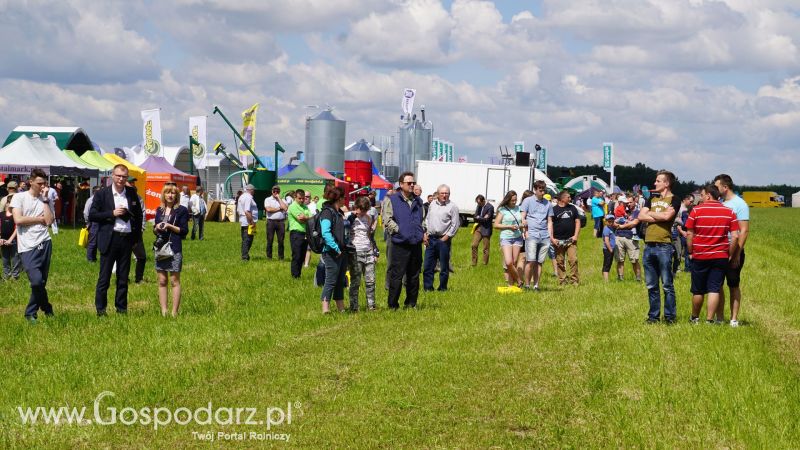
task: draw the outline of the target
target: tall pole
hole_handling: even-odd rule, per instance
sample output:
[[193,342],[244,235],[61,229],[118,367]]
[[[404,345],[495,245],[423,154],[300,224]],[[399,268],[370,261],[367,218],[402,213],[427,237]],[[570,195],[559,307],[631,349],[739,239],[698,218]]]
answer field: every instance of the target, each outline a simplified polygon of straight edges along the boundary
[[276,140],[274,143],[274,167],[277,174],[278,168],[278,152],[285,153],[285,151],[280,145]]
[[190,134],[189,136],[189,167],[190,165],[189,171],[190,175],[193,175],[193,165],[194,145],[199,145],[199,142],[194,139]]
[[239,133],[227,118],[217,106],[215,106],[212,114],[219,114],[233,132],[245,146],[247,150],[251,153],[258,165],[262,167],[266,168],[266,166],[260,158],[256,154],[250,146],[249,144]]

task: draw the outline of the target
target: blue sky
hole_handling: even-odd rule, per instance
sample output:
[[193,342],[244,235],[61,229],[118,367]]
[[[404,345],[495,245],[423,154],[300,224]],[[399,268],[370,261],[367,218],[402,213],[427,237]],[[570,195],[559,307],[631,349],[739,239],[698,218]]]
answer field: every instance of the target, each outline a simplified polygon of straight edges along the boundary
[[258,134],[262,142],[279,141],[292,152],[303,149],[305,104],[334,105],[336,114],[347,121],[347,141],[393,134],[397,129],[403,87],[417,88],[417,104],[425,104],[438,136],[454,142],[457,154],[478,162],[495,155],[497,146],[520,140],[547,146],[553,165],[600,163],[602,141],[614,141],[619,164],[643,163],[675,171],[680,178],[704,181],[723,171],[744,183],[800,183],[800,23],[796,1],[694,0],[543,0],[539,1],[417,0],[296,0],[283,2],[203,0],[152,2],[44,1],[35,9],[19,1],[0,4],[0,37],[6,42],[23,42],[27,45],[0,48],[0,128],[9,131],[16,125],[81,126],[105,148],[136,145],[141,139],[140,109],[161,107],[165,145],[183,144],[189,115],[209,114],[209,140],[229,143],[231,134],[211,111],[216,104],[232,119],[256,101],[260,103]]

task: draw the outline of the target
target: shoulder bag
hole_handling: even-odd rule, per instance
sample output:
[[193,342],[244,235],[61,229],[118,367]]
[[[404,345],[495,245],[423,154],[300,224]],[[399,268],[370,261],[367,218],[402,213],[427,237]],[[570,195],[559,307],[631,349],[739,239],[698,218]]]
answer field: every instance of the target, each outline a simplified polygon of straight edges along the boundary
[[[174,252],[171,246],[170,237],[172,232],[170,230],[166,236],[159,235],[154,244],[155,259],[158,261],[169,259],[174,257]],[[173,214],[173,225],[176,218],[177,214]]]

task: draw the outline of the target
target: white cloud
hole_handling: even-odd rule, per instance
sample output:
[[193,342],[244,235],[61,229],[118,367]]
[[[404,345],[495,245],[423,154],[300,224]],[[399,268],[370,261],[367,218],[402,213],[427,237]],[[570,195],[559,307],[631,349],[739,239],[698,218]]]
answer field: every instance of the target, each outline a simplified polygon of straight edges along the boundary
[[0,15],[0,41],[4,42],[0,72],[1,77],[30,79],[66,83],[126,82],[156,77],[159,70],[154,58],[156,46],[144,36],[130,27],[123,12],[123,6],[117,3],[77,2],[44,2],[35,6],[25,2],[6,2]]
[[348,32],[341,39],[343,46],[352,53],[360,55],[365,61],[376,64],[397,65],[426,66],[444,65],[453,60],[450,54],[449,39],[453,21],[438,0],[410,0],[392,10],[382,13],[374,13],[354,23]]
[[[600,163],[602,141],[614,141],[620,162],[672,169],[683,179],[706,180],[722,170],[734,174],[737,182],[800,182],[796,167],[800,127],[800,68],[795,60],[800,34],[797,16],[786,12],[791,2],[627,1],[605,2],[601,5],[585,0],[546,2],[539,17],[528,11],[516,11],[506,20],[491,1],[455,0],[448,10],[436,0],[316,2],[233,2],[189,0],[153,5],[157,14],[146,30],[141,26],[147,13],[140,5],[54,2],[48,13],[36,16],[20,8],[3,9],[4,36],[15,39],[28,30],[15,19],[28,18],[40,33],[31,35],[24,50],[1,49],[4,59],[18,63],[0,67],[0,127],[8,130],[20,124],[80,125],[105,147],[135,144],[141,137],[139,110],[161,106],[166,143],[177,144],[185,139],[188,115],[209,114],[209,140],[229,142],[231,133],[211,110],[217,104],[238,127],[240,111],[259,101],[259,147],[279,141],[291,152],[303,148],[305,105],[330,103],[347,123],[347,141],[395,133],[399,120],[399,101],[403,87],[417,88],[417,105],[424,104],[438,136],[449,140],[472,161],[486,160],[517,139],[547,146],[551,163],[563,165]],[[79,35],[76,26],[64,27],[63,16],[88,24],[104,21],[98,32]],[[736,74],[765,73],[761,88],[736,85]],[[286,42],[286,33],[306,43],[313,53],[301,54]],[[477,76],[469,70],[480,65],[485,70]],[[186,10],[186,24],[175,22]],[[708,83],[708,69],[719,79]]]

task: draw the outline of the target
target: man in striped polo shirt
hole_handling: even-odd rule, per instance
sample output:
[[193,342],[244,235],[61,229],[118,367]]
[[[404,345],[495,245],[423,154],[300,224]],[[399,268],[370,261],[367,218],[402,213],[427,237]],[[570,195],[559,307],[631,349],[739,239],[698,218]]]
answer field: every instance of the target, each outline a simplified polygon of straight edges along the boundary
[[738,234],[739,226],[736,215],[731,209],[726,207],[719,201],[720,193],[716,185],[710,184],[703,188],[701,193],[703,201],[691,211],[685,225],[687,232],[687,247],[692,257],[691,292],[693,293],[691,323],[699,323],[699,315],[704,299],[704,295],[708,294],[707,315],[707,323],[714,323],[713,317],[718,305],[726,271],[731,257],[738,254]]

